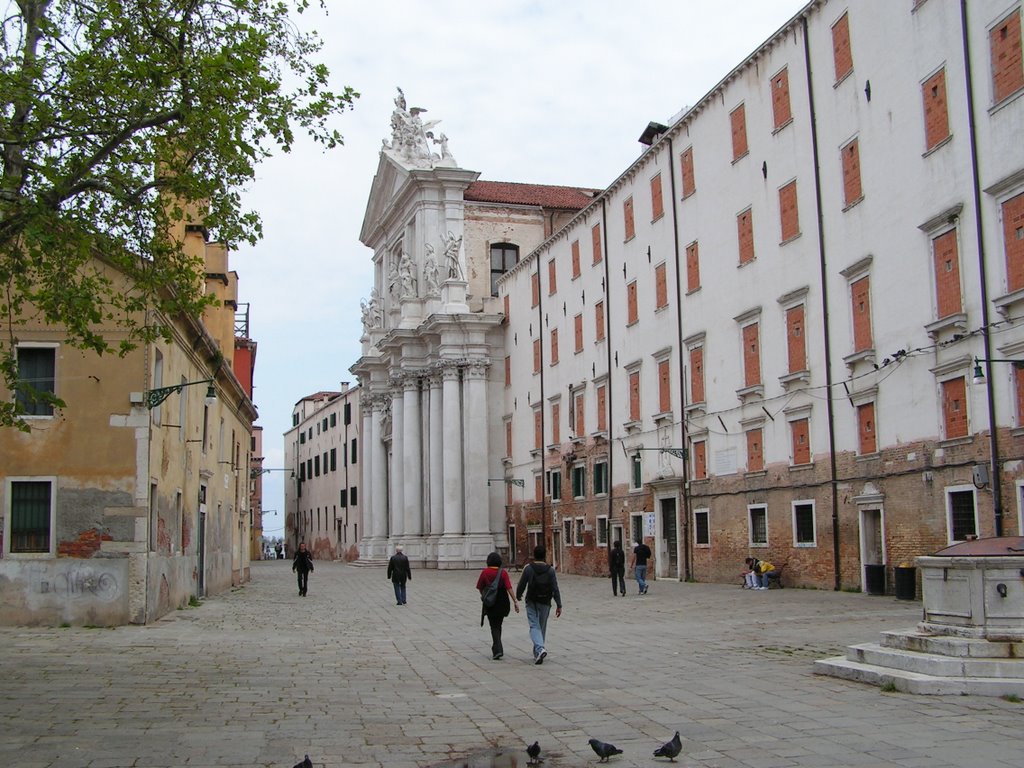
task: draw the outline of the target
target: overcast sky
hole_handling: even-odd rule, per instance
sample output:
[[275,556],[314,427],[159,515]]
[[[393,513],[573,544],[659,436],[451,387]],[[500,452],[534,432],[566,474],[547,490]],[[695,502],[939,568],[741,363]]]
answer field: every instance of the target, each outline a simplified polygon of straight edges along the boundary
[[[380,3],[327,0],[328,13],[313,8],[299,18],[299,27],[318,30],[325,45],[320,58],[329,66],[336,89],[349,85],[361,94],[353,110],[336,120],[346,145],[327,153],[307,141],[262,165],[244,200],[263,217],[264,239],[256,248],[242,247],[231,259],[239,278],[239,301],[250,303],[250,334],[259,343],[253,392],[264,433],[265,468],[283,468],[283,433],[290,428],[292,406],[305,395],[356,382],[348,370],[360,357],[361,301],[372,288],[372,253],[357,239],[383,138],[390,138],[389,122],[397,85],[404,89],[409,105],[427,109],[426,120],[438,120],[459,166],[480,172],[482,179],[606,188],[641,152],[637,140],[649,120],[665,122],[700,98],[807,3],[803,0],[739,0],[729,3],[700,0],[648,0],[630,5],[619,0],[490,0],[392,0]],[[282,534],[286,471],[264,475],[264,522],[265,536]]]

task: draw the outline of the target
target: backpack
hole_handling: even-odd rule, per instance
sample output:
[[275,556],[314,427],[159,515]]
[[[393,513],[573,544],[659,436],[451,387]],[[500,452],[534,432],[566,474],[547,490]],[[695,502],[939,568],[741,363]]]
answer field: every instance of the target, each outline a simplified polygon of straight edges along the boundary
[[499,569],[496,577],[484,590],[481,595],[483,606],[486,609],[492,608],[496,602],[503,574],[503,569]]
[[531,602],[549,604],[553,596],[553,585],[552,568],[547,565],[543,571],[538,570],[534,564],[534,570],[533,577],[529,585],[528,598]]

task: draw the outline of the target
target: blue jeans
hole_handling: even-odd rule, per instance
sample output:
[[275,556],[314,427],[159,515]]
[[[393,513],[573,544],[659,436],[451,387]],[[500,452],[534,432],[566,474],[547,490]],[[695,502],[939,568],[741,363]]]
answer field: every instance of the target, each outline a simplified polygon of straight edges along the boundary
[[638,584],[639,592],[642,593],[646,591],[647,587],[646,576],[648,565],[637,565],[635,568],[635,577]]
[[398,605],[402,605],[406,604],[406,582],[396,582],[393,582],[393,584],[396,601]]
[[526,601],[525,604],[531,640],[533,644],[533,655],[535,660],[541,649],[545,648],[545,639],[547,622],[551,608],[550,604],[545,604]]

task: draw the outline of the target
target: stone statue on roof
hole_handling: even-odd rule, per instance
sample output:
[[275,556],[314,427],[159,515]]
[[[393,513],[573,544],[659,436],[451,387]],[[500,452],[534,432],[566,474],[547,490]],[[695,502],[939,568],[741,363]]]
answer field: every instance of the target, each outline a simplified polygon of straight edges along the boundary
[[[456,163],[448,148],[448,137],[441,133],[436,139],[432,130],[441,120],[424,121],[420,116],[428,110],[418,107],[408,107],[402,88],[398,88],[398,95],[394,101],[395,107],[393,111],[390,124],[392,132],[391,140],[382,140],[383,150],[392,152],[405,163],[418,167],[434,168],[437,164],[454,167]],[[440,155],[431,151],[431,142],[440,146],[441,150]]]

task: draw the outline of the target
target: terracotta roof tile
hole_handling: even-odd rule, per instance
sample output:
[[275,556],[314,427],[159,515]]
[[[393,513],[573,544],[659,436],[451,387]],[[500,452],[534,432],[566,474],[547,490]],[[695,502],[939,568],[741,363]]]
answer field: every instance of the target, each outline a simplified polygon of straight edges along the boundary
[[471,202],[480,202],[528,205],[569,210],[580,210],[589,205],[600,191],[596,189],[561,186],[487,181],[478,180],[469,185],[464,194],[464,200]]

